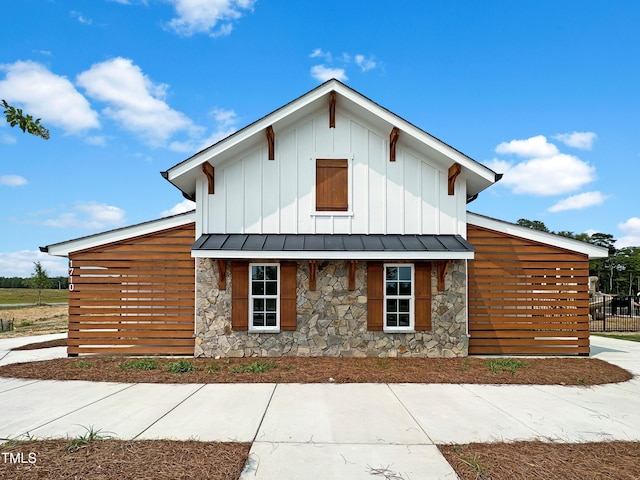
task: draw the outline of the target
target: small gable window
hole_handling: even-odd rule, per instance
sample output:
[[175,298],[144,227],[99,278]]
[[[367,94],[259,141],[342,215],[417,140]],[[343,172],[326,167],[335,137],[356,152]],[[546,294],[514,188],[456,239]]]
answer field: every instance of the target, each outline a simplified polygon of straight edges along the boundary
[[347,159],[338,159],[316,158],[316,212],[347,212],[349,209],[349,163]]

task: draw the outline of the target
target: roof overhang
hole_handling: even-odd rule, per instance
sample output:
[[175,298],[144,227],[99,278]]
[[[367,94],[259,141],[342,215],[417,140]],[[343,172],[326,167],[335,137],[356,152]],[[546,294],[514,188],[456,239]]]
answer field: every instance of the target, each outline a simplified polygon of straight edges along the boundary
[[70,253],[84,250],[127,239],[150,234],[163,230],[182,226],[195,222],[195,211],[185,213],[176,215],[134,225],[76,239],[54,244],[44,247],[39,247],[42,252],[55,256],[67,257]]
[[607,258],[609,254],[607,248],[602,247],[559,235],[535,230],[515,224],[473,213],[467,211],[467,223],[473,225],[507,234],[550,245],[567,250],[588,255],[589,259]]
[[466,171],[467,191],[468,198],[474,198],[480,192],[499,180],[502,176],[381,106],[335,79],[331,79],[293,101],[176,165],[165,172],[161,172],[163,177],[183,192],[186,198],[194,198],[197,180],[202,176],[201,164],[208,162],[215,166],[230,160],[251,147],[265,141],[265,129],[271,125],[275,134],[289,127],[308,114],[328,107],[331,92],[337,92],[339,107],[369,121],[382,131],[390,131],[394,126],[400,129],[402,143],[414,150],[427,153],[429,157],[448,168],[454,162],[459,164]]
[[205,234],[200,237],[192,247],[192,256],[198,258],[233,259],[243,259],[350,260],[446,260],[473,259],[474,249],[465,239],[458,235],[387,235],[293,234]]

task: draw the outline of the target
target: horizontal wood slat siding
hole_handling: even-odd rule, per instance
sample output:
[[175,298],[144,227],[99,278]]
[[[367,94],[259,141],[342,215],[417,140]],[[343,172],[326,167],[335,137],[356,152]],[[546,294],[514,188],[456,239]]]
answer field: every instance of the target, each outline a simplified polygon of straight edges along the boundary
[[469,262],[469,354],[558,354],[565,355],[589,353],[589,334],[588,257],[584,255],[468,224],[468,240],[476,249],[475,259]]
[[70,254],[69,331],[68,354],[185,355],[194,355],[195,263],[191,255],[191,246],[195,239],[195,225],[191,224]]

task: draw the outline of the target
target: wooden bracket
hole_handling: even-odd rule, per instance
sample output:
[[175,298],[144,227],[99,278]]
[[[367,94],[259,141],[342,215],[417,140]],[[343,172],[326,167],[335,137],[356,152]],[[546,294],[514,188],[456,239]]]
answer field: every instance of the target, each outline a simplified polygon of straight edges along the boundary
[[456,180],[458,176],[461,172],[461,167],[458,163],[454,163],[449,167],[448,172],[448,195],[454,195],[455,190],[454,189]]
[[399,128],[397,127],[393,127],[390,134],[390,161],[395,163],[396,159],[396,145],[399,138],[400,132]]
[[315,291],[316,289],[316,261],[314,260],[310,260],[309,263],[309,290],[311,291]]
[[348,290],[350,291],[354,291],[356,287],[355,286],[355,260],[350,260],[348,266]]
[[268,160],[275,160],[275,135],[272,126],[268,126],[266,129],[266,135],[268,143]]
[[208,161],[202,164],[202,172],[206,175],[208,182],[208,194],[215,194],[215,169]]
[[330,93],[329,114],[329,127],[331,128],[335,128],[335,123],[336,101],[336,97],[337,95],[335,91],[331,91]]
[[445,277],[446,271],[450,262],[449,260],[441,260],[443,261],[438,261],[437,266],[437,289],[439,292],[443,292],[445,288]]
[[216,261],[218,269],[218,289],[221,290],[226,290],[226,260],[221,259],[217,259]]

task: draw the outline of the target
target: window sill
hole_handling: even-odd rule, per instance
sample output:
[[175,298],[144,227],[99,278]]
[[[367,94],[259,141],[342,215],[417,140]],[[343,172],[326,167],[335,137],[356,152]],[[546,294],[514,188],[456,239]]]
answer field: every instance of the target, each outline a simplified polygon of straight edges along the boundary
[[408,334],[416,333],[416,330],[412,328],[386,328],[382,330],[385,333],[406,333],[404,334],[410,333]]
[[353,211],[314,211],[309,214],[313,217],[317,216],[320,217],[348,217],[353,216]]
[[265,333],[279,333],[282,331],[278,328],[279,329],[272,329],[274,328],[269,329],[261,328],[252,328],[247,331],[250,333],[256,333],[260,334]]

